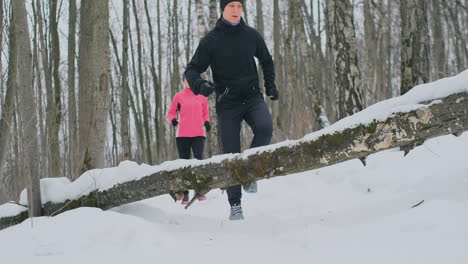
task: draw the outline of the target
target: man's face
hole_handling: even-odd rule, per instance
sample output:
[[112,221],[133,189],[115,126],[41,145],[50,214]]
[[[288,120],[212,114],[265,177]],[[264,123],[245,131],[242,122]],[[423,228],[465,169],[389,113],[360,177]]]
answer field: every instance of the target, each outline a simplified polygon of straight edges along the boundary
[[232,24],[233,24],[237,23],[240,19],[243,12],[243,6],[241,2],[237,1],[232,1],[234,2],[230,2],[224,9],[223,13],[223,17],[224,19]]

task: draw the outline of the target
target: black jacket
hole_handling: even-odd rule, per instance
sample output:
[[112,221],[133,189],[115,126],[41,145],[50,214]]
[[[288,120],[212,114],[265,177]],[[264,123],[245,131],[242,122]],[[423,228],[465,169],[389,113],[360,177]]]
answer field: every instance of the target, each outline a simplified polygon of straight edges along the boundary
[[187,80],[195,94],[199,94],[200,88],[200,84],[204,82],[200,75],[210,66],[216,87],[217,103],[228,104],[235,104],[261,94],[259,86],[258,73],[254,57],[257,57],[263,69],[265,82],[265,90],[275,88],[275,82],[274,63],[263,38],[256,30],[246,25],[241,17],[240,23],[236,26],[228,25],[220,18],[217,22],[216,27],[207,34],[201,41],[185,72]]

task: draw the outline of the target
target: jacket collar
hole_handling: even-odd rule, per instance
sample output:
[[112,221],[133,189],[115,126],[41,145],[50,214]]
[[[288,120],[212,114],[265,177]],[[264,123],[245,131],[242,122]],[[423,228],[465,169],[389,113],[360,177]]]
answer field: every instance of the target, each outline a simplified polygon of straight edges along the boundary
[[218,20],[216,24],[216,28],[224,32],[229,32],[227,33],[236,32],[245,25],[245,23],[242,17],[241,18],[238,24],[234,26],[235,25],[227,24],[230,22],[227,22],[223,21],[223,17],[221,16]]

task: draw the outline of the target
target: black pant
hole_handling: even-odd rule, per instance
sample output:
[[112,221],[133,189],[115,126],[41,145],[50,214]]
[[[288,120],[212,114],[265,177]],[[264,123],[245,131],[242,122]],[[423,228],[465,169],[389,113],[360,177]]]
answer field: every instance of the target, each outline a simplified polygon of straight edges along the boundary
[[[241,151],[240,136],[241,124],[244,119],[255,134],[250,146],[252,148],[270,144],[273,128],[271,115],[265,102],[261,96],[257,96],[248,100],[246,100],[235,106],[224,107],[221,105],[217,105],[218,126],[221,137],[223,152],[226,153],[238,153]],[[231,206],[235,204],[240,204],[242,196],[241,185],[239,184],[227,188],[228,199]]]
[[[191,150],[193,153],[194,158],[199,159],[203,159],[203,154],[205,138],[206,137],[177,137],[176,139],[176,143],[179,154],[179,158],[182,159],[190,159],[191,157]],[[187,194],[189,193],[187,189],[184,193]]]

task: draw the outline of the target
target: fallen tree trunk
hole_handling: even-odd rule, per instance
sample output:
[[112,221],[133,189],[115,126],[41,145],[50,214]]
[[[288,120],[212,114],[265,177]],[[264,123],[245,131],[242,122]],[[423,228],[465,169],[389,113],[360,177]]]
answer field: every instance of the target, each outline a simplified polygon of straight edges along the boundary
[[[44,215],[53,215],[79,207],[87,206],[105,209],[152,197],[188,189],[193,189],[198,193],[203,194],[214,188],[223,188],[240,183],[245,185],[253,181],[268,178],[325,167],[345,161],[358,158],[365,164],[365,157],[371,154],[388,149],[399,147],[406,152],[430,138],[450,134],[459,135],[464,131],[468,130],[468,93],[460,93],[443,98],[441,102],[422,107],[413,111],[396,114],[383,121],[375,121],[367,125],[361,125],[331,134],[323,135],[314,140],[306,141],[299,141],[295,144],[280,146],[269,151],[257,152],[247,156],[240,154],[210,163],[182,168],[169,171],[163,171],[144,177],[139,180],[131,181],[116,185],[105,191],[94,191],[89,194],[78,199],[57,204],[49,203],[44,205]],[[18,223],[18,217],[14,217],[15,221],[9,223],[7,218],[0,218],[0,229]]]

